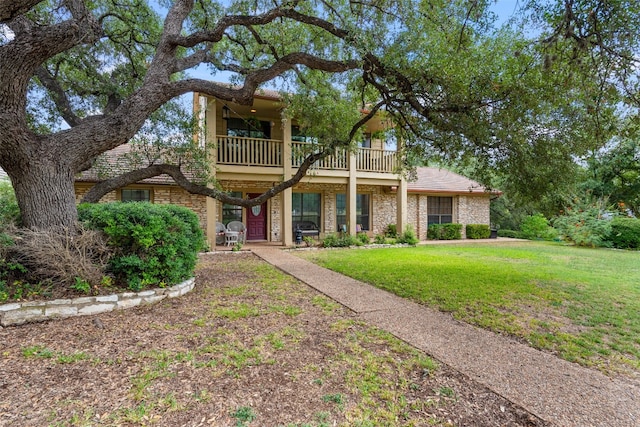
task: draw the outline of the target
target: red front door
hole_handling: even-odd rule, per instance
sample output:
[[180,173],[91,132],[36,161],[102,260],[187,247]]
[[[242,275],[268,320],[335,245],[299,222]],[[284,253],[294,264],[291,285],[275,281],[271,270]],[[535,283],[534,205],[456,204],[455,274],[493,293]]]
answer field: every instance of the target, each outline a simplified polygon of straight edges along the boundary
[[[256,206],[247,209],[247,240],[266,240],[266,202],[261,205]],[[260,194],[249,194],[250,199],[256,197]]]

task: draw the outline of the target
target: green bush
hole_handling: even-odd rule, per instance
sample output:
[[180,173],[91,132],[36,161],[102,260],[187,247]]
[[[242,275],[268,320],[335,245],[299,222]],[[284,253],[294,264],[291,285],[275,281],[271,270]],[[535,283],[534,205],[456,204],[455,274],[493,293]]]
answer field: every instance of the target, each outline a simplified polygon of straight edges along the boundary
[[609,240],[611,232],[611,220],[605,218],[603,215],[605,205],[602,201],[593,200],[589,201],[575,201],[571,207],[566,208],[563,215],[559,216],[554,219],[554,226],[565,240],[580,246],[597,247],[610,247],[611,243]]
[[550,226],[548,221],[543,214],[539,213],[538,214],[525,217],[522,222],[520,236],[525,239],[534,240],[552,240],[557,237],[557,232]]
[[520,234],[518,231],[505,229],[499,229],[497,233],[498,237],[515,238],[520,238]]
[[366,245],[370,243],[370,239],[366,232],[359,232],[361,233],[357,233],[356,237],[359,242],[364,245]]
[[385,236],[381,234],[377,234],[374,238],[374,243],[377,244],[385,244],[386,242],[386,238]]
[[397,232],[397,228],[396,224],[388,224],[385,229],[384,232],[385,237],[392,238],[396,238],[398,234]]
[[640,219],[621,217],[616,217],[611,222],[611,228],[609,236],[609,240],[613,247],[623,249],[636,249],[640,248]]
[[20,225],[20,211],[16,199],[14,189],[9,181],[0,180],[0,228],[3,228],[9,225]]
[[362,245],[362,242],[355,237],[350,235],[346,235],[341,237],[335,234],[327,235],[323,241],[323,247],[344,247],[355,246],[359,244]]
[[428,226],[427,233],[427,238],[435,240],[457,240],[461,239],[462,224],[452,223],[445,224],[432,224]]
[[407,226],[404,233],[403,233],[397,237],[396,242],[396,243],[403,244],[416,245],[419,241],[413,228],[409,226]]
[[466,224],[466,237],[469,239],[488,239],[491,235],[491,231],[488,224]]
[[79,218],[86,227],[103,231],[108,236],[108,245],[114,248],[115,253],[109,262],[109,267],[118,282],[124,283],[132,290],[137,291],[148,286],[162,286],[171,285],[193,276],[198,253],[204,246],[204,238],[195,213],[184,207],[168,205],[156,205],[148,203],[110,203],[106,204],[86,204],[78,206]]

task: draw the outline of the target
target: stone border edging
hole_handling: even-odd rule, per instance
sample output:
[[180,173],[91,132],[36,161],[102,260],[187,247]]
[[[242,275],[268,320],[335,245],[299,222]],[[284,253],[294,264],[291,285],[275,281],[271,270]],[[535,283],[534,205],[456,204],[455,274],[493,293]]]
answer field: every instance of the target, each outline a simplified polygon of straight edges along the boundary
[[137,292],[126,292],[118,294],[83,297],[71,299],[62,299],[47,301],[32,301],[11,303],[0,305],[0,327],[20,325],[29,322],[43,321],[45,320],[95,314],[134,307],[143,304],[151,304],[167,298],[174,298],[190,292],[195,287],[195,278],[191,278],[181,283],[167,288],[159,288]]

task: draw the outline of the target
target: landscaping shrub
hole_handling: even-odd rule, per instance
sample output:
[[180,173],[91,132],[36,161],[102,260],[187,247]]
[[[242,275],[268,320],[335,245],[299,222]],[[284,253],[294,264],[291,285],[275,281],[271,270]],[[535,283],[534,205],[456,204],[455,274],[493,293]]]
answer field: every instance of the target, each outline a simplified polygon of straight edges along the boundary
[[435,240],[457,240],[461,239],[462,224],[452,223],[445,224],[432,224],[428,226],[427,233],[427,238]]
[[539,213],[538,214],[525,217],[522,222],[520,237],[525,239],[534,240],[552,240],[557,237],[557,232],[550,226],[548,221],[543,214]]
[[516,238],[520,238],[520,234],[518,231],[505,229],[499,229],[497,233],[499,237]]
[[396,224],[388,224],[385,228],[384,233],[385,237],[392,238],[396,238],[398,234],[397,232],[397,228]]
[[469,239],[488,239],[491,235],[491,231],[488,224],[466,224],[466,237]]
[[601,202],[576,202],[573,206],[566,209],[563,215],[556,217],[554,221],[554,226],[562,236],[566,240],[579,246],[598,247],[610,247],[611,221],[603,216],[604,211]]
[[342,237],[340,237],[335,234],[331,234],[326,236],[322,243],[323,247],[345,247],[354,246],[359,244],[362,245],[362,243],[355,237],[350,235],[346,235]]
[[156,205],[143,202],[129,203],[86,204],[79,206],[79,218],[87,227],[103,231],[108,239],[108,244],[115,252],[109,263],[110,269],[119,283],[124,283],[132,290],[137,291],[151,285],[162,286],[175,284],[193,275],[198,253],[204,246],[204,238],[195,213],[184,207],[168,205]]
[[403,244],[416,245],[419,241],[413,228],[409,226],[407,226],[404,233],[403,233],[397,237],[396,242],[397,243]]
[[385,236],[381,234],[377,234],[374,238],[374,243],[377,244],[385,244],[386,242],[386,238]]
[[609,236],[609,240],[613,247],[621,249],[636,249],[640,248],[640,219],[621,217],[615,217],[611,222],[611,228]]
[[361,232],[359,233],[357,233],[356,237],[357,239],[361,244],[366,245],[370,243],[370,239],[367,233]]

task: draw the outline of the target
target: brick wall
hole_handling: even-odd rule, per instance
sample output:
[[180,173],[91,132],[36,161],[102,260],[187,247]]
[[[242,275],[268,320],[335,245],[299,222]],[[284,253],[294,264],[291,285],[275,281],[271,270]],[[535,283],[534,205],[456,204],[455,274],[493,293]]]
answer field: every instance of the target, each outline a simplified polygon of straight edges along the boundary
[[[153,203],[160,204],[173,204],[186,207],[194,211],[198,216],[202,230],[206,232],[207,223],[206,206],[206,196],[198,195],[194,195],[177,186],[159,185],[141,185],[137,186],[126,187],[124,188],[151,189]],[[83,196],[88,192],[92,184],[76,183],[75,188],[76,202],[79,203]],[[102,203],[111,202],[119,200],[119,189],[106,195],[99,201]]]
[[379,190],[379,191],[373,194],[373,228],[372,232],[374,236],[378,234],[383,234],[388,224],[396,224],[397,219],[396,208],[396,193],[387,193]]
[[[384,187],[369,185],[357,185],[357,193],[370,194],[372,202],[371,210],[372,228],[369,234],[373,236],[383,233],[388,224],[395,224],[397,219],[396,210],[396,194],[384,191]],[[151,188],[153,195],[153,202],[160,204],[170,203],[191,208],[198,216],[204,231],[207,225],[206,208],[206,197],[189,193],[177,186],[147,185],[134,188]],[[314,192],[322,194],[322,234],[337,232],[336,207],[336,194],[346,193],[346,185],[338,184],[299,183],[292,191],[297,192]],[[454,196],[454,221],[463,224],[490,224],[490,199],[487,195]],[[407,198],[407,223],[413,228],[420,239],[425,240],[427,229],[427,194],[409,194]],[[267,202],[269,240],[275,242],[282,241],[282,216],[283,194],[274,197]],[[244,193],[262,193],[271,187],[272,182],[250,181],[220,181],[222,188],[227,191],[240,191]],[[90,188],[89,184],[77,183],[76,188],[76,199],[78,203],[82,197]],[[118,201],[118,192],[111,192],[102,198],[101,202]],[[222,203],[217,203],[219,219],[222,214]]]
[[458,217],[457,222],[463,224],[463,238],[466,238],[465,231],[465,224],[485,224],[490,225],[490,198],[486,196],[459,196],[457,205]]
[[[453,196],[453,222],[464,224],[490,224],[490,199],[487,195],[460,196]],[[427,209],[428,205],[428,194],[409,194],[407,202],[407,218],[408,224],[414,228],[418,237],[423,240],[426,238],[428,223]],[[393,209],[395,209],[395,195],[393,199]],[[463,238],[465,238],[465,230],[463,226]]]
[[[75,185],[75,189],[76,203],[80,203],[82,198],[90,189],[93,185],[92,184],[76,183]],[[112,202],[117,200],[117,192],[113,191],[104,196],[99,202]]]
[[416,234],[416,236],[422,240],[426,239],[427,227],[428,227],[427,208],[427,200],[428,196],[423,194],[409,194],[407,200],[407,223],[412,227]]

